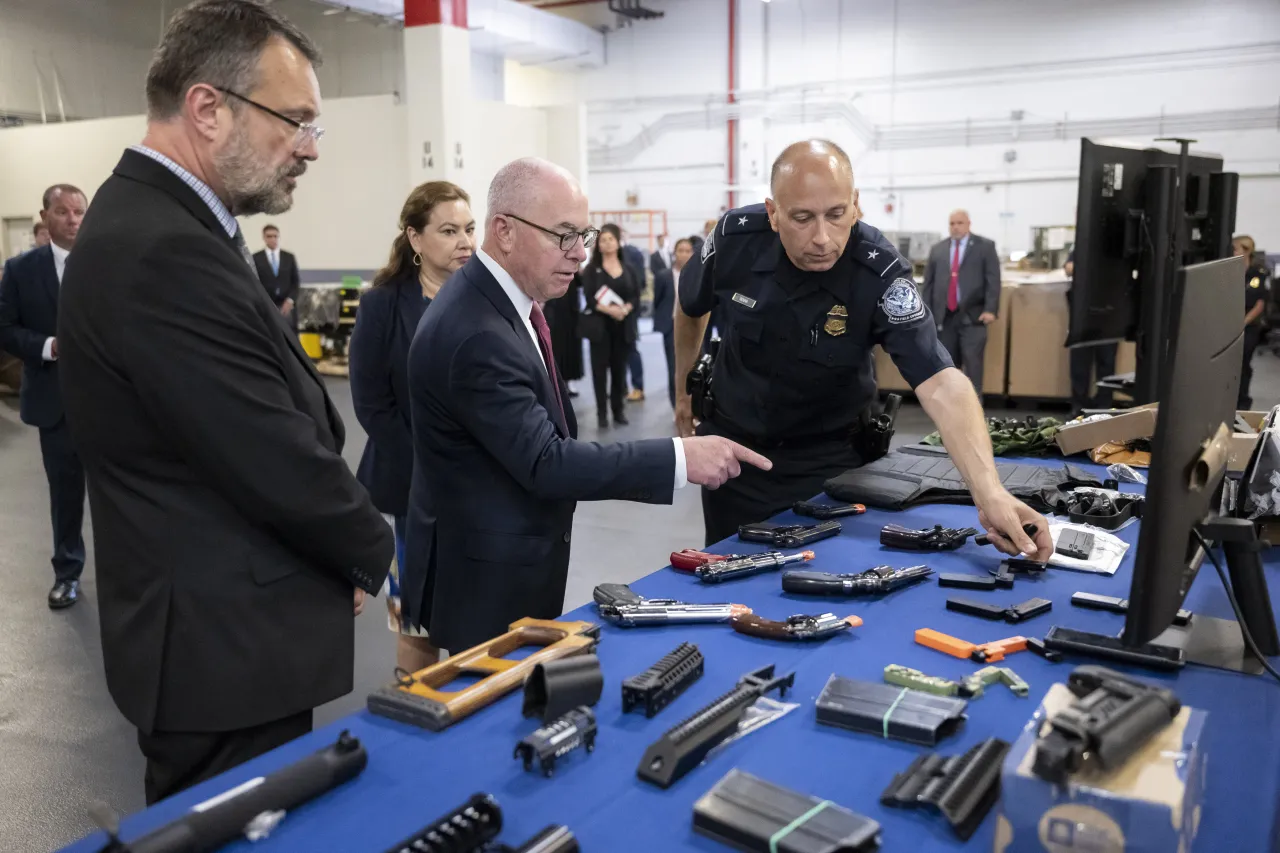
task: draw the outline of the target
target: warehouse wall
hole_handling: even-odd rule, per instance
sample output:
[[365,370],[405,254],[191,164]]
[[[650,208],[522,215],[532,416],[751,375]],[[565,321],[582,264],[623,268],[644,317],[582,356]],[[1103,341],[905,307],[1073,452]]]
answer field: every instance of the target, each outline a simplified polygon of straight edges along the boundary
[[[282,229],[282,245],[298,255],[304,270],[369,270],[382,264],[396,233],[398,212],[409,190],[404,108],[390,95],[325,100],[326,130],[319,157],[299,183],[293,211],[269,219]],[[134,116],[0,130],[0,218],[30,216],[38,209],[41,193],[50,184],[67,180],[92,195],[110,173],[124,148],[141,140],[146,128],[143,116]],[[547,108],[517,107],[495,102],[474,102],[470,114],[465,183],[479,222],[483,223],[486,191],[498,167],[520,156],[544,156],[580,175],[585,171],[585,120],[578,106]],[[251,249],[261,249],[260,231],[269,218],[260,216],[241,221]]]
[[[165,20],[184,3],[179,0],[59,0],[0,0],[0,114],[8,112],[38,117],[40,113],[39,91],[42,84],[48,116],[55,121],[59,115],[54,88],[60,87],[67,116],[89,118],[136,114],[144,109],[142,81]],[[307,0],[278,0],[274,5],[318,42],[326,60],[317,75],[327,97],[348,97],[390,93],[402,89],[403,69],[401,32],[396,28],[381,27],[369,19],[347,20],[346,14],[323,15],[324,7]]]
[[[1238,224],[1265,245],[1280,246],[1280,112],[1280,5],[1271,0],[1082,0],[1069,4],[1036,3],[1032,14],[1023,0],[987,0],[981,3],[908,0],[878,4],[809,0],[768,4],[740,1],[738,71],[743,113],[738,150],[739,204],[764,199],[769,162],[786,143],[815,134],[834,138],[853,155],[868,219],[885,228],[942,231],[950,208],[970,207],[975,229],[998,240],[1004,252],[1029,248],[1031,226],[1073,223],[1079,150],[1075,121],[1125,118],[1126,136],[1144,144],[1164,133],[1161,115],[1200,114],[1193,136],[1243,175]],[[588,92],[593,207],[623,206],[628,192],[637,192],[641,208],[667,208],[673,233],[691,233],[726,203],[727,3],[650,2],[667,16],[608,34],[606,67],[583,77],[581,91]],[[1260,109],[1271,121],[1260,129],[1237,129],[1246,118],[1221,116],[1221,110]],[[1030,141],[1018,135],[1065,121],[1058,139]],[[998,129],[993,142],[966,144],[968,129]]]

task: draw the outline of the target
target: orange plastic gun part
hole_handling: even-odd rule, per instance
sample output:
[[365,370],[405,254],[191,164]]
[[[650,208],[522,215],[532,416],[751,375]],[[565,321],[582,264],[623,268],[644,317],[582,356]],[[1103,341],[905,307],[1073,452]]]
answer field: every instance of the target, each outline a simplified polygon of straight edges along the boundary
[[1026,649],[1026,637],[1018,636],[981,644],[974,644],[931,629],[918,629],[915,634],[915,641],[920,644],[952,656],[977,662],[994,663],[1003,660],[1005,656]]

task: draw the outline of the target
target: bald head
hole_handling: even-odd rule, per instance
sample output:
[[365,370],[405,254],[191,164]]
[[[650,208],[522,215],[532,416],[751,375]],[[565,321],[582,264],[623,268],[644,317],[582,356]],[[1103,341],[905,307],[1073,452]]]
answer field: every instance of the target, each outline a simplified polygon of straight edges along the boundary
[[952,240],[959,240],[965,238],[970,232],[970,219],[966,210],[958,209],[952,212],[949,217],[949,231]]
[[847,155],[836,143],[824,140],[810,140],[789,145],[774,162],[771,174],[771,198],[765,201],[771,225],[778,234],[789,259],[797,268],[807,271],[823,271],[831,268],[841,257],[858,217],[857,192],[853,185],[852,165]]
[[799,174],[815,172],[834,176],[842,173],[848,176],[850,187],[853,182],[852,165],[847,153],[838,145],[828,140],[813,139],[791,144],[774,161],[771,172],[771,195],[778,196],[780,183],[788,181]]
[[494,176],[487,195],[488,220],[482,249],[509,273],[526,295],[540,303],[564,295],[587,253],[580,238],[568,250],[560,249],[560,235],[585,231],[589,224],[587,200],[574,176],[562,167],[538,158],[523,158],[503,166]]
[[487,195],[488,216],[513,213],[520,215],[549,190],[581,194],[580,186],[571,173],[554,163],[535,157],[528,157],[513,161],[500,168],[492,180]]

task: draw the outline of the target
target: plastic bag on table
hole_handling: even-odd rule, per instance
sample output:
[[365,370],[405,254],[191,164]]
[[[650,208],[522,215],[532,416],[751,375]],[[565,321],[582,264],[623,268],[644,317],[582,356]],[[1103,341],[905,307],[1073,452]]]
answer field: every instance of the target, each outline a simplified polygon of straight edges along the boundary
[[[1056,552],[1049,559],[1048,564],[1054,567],[1101,574],[1114,575],[1131,545],[1111,533],[1090,525],[1050,520],[1050,534],[1056,543],[1061,532],[1065,530],[1075,530],[1088,532],[1095,537],[1094,547],[1088,559],[1082,560],[1065,556]],[[1137,520],[1130,518],[1120,529]]]
[[709,760],[730,744],[763,727],[785,716],[800,706],[798,703],[790,703],[776,700],[766,696],[760,698],[745,711],[736,732],[727,738],[710,751],[705,760]]

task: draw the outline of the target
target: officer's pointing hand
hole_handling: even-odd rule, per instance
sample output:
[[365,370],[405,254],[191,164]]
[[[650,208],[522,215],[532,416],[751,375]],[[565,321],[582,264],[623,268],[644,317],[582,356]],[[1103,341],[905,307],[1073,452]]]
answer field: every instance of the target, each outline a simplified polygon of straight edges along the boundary
[[682,438],[686,462],[687,479],[691,483],[714,489],[741,473],[741,463],[746,463],[765,471],[772,469],[771,461],[741,445],[719,436]]

